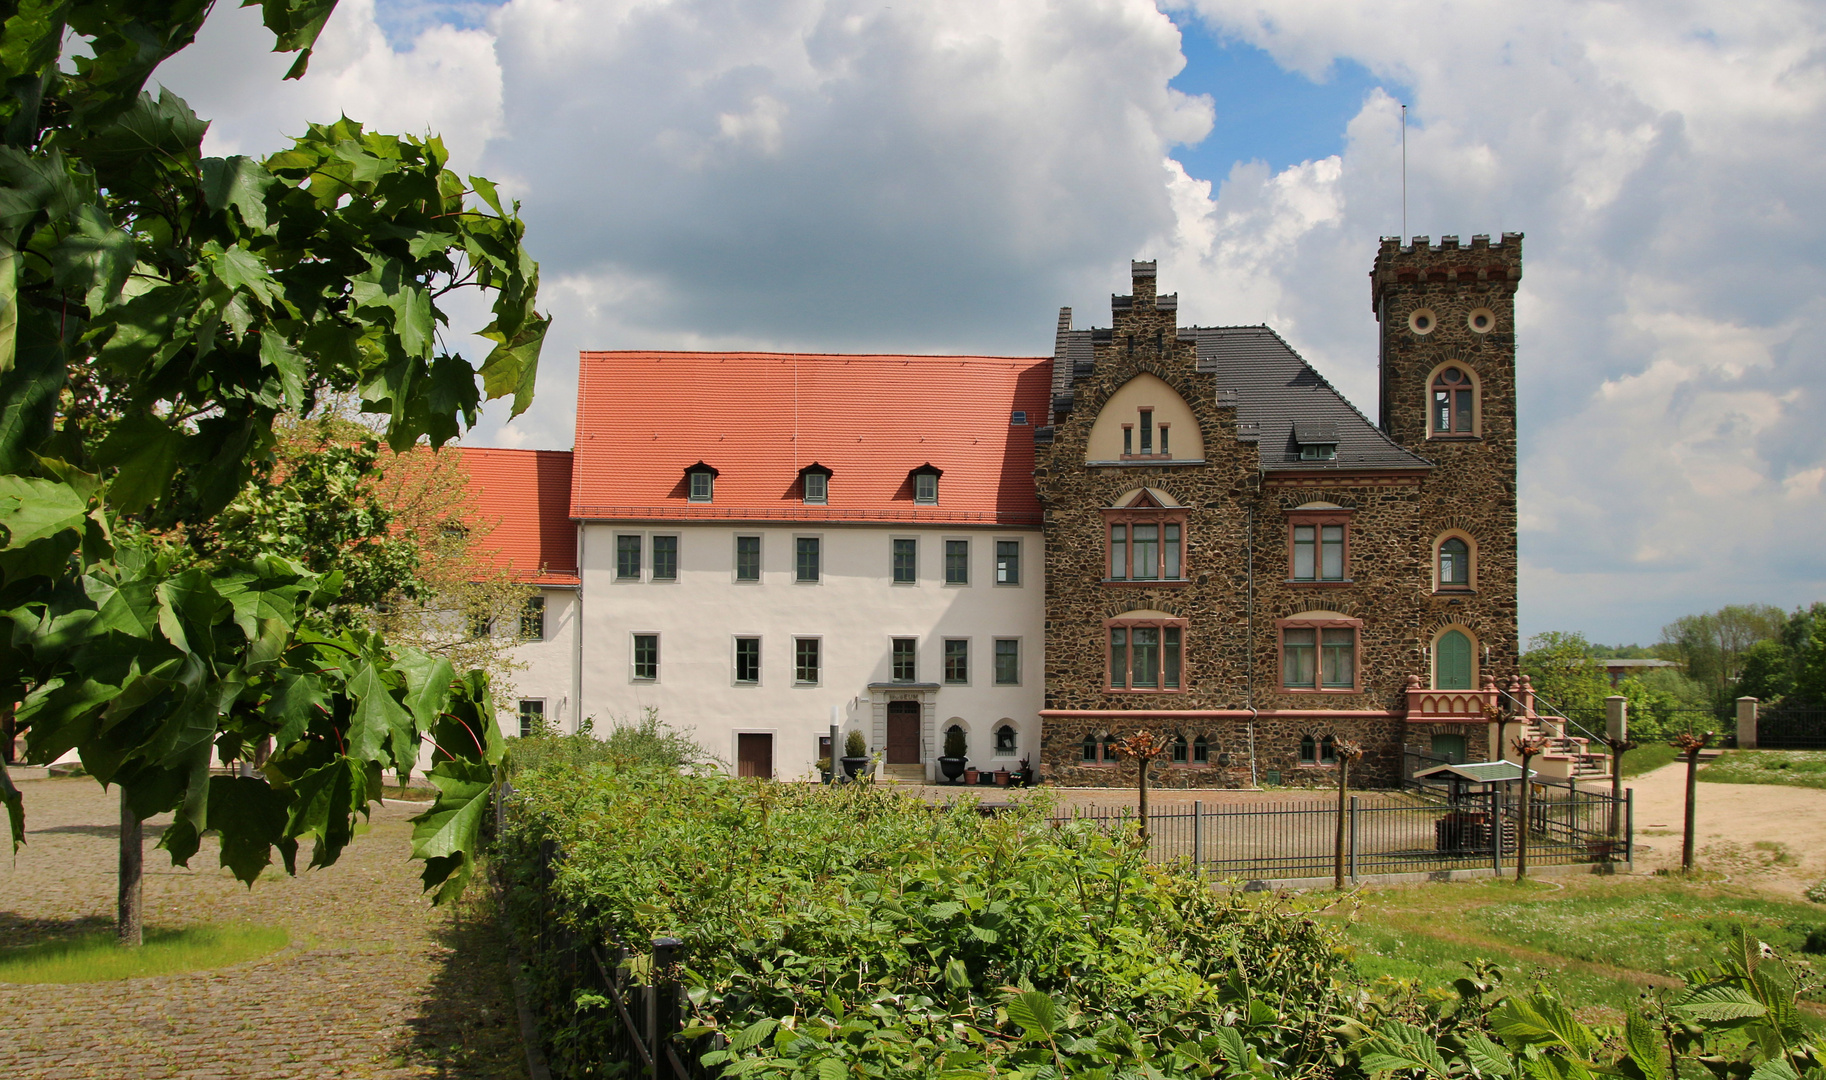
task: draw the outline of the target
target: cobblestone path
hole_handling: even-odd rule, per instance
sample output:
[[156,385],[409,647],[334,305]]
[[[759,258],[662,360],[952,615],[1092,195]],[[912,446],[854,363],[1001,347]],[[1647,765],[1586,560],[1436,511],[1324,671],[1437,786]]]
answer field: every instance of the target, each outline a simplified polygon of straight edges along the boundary
[[[524,1059],[500,939],[475,896],[457,909],[435,909],[420,895],[416,864],[408,862],[411,804],[393,802],[375,810],[371,831],[352,842],[336,865],[290,878],[272,870],[250,891],[217,866],[211,839],[184,870],[151,846],[165,817],[148,822],[144,917],[148,928],[242,921],[285,927],[292,944],[272,956],[230,967],[143,979],[74,985],[0,985],[0,1076],[12,1080],[210,1078],[525,1078]],[[21,782],[26,799],[28,844],[10,864],[0,856],[0,945],[22,944],[55,934],[112,926],[118,797],[87,778]]]

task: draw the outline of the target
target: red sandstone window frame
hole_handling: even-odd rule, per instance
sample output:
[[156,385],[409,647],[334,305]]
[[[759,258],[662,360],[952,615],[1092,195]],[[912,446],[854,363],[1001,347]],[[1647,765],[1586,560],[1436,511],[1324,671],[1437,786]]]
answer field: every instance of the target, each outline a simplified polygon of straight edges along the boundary
[[[1120,759],[1120,755],[1116,750],[1114,744],[1116,740],[1108,731],[1103,731],[1085,735],[1079,742],[1079,755],[1078,766],[1099,768],[1114,767]],[[1083,748],[1086,741],[1094,743],[1096,756],[1092,758],[1083,758]]]
[[[1121,694],[1179,694],[1185,692],[1187,680],[1185,659],[1189,652],[1188,619],[1173,617],[1155,617],[1133,618],[1117,617],[1103,621],[1104,665],[1104,685],[1107,692]],[[1132,686],[1133,676],[1133,630],[1151,628],[1160,630],[1156,644],[1155,686]],[[1179,631],[1177,673],[1177,685],[1167,686],[1169,666],[1166,639],[1168,629]],[[1114,685],[1113,670],[1115,647],[1113,640],[1115,630],[1124,631],[1125,660],[1123,665],[1124,686]]]
[[[1290,694],[1361,694],[1363,678],[1361,656],[1363,646],[1362,619],[1342,617],[1321,619],[1288,618],[1276,620],[1277,682],[1280,692]],[[1323,686],[1323,631],[1328,629],[1349,629],[1353,631],[1352,650],[1352,680],[1349,686]],[[1314,630],[1313,685],[1288,685],[1286,669],[1287,653],[1286,632],[1290,630]]]
[[[1125,587],[1182,587],[1189,583],[1187,560],[1188,540],[1187,507],[1163,507],[1144,490],[1131,506],[1102,509],[1105,550],[1102,583],[1108,586]],[[1157,539],[1160,576],[1149,578],[1135,578],[1133,528],[1137,525],[1158,525]],[[1123,577],[1114,576],[1115,549],[1114,530],[1119,526],[1124,529],[1122,564]],[[1168,526],[1177,526],[1179,535],[1170,557],[1165,537]],[[1176,560],[1178,576],[1165,577],[1168,566]]]
[[[1477,590],[1477,583],[1479,546],[1475,537],[1461,529],[1450,529],[1436,537],[1432,546],[1433,593],[1438,594],[1474,594]],[[1451,540],[1458,540],[1465,545],[1465,581],[1461,583],[1447,583],[1442,570],[1443,548]]]
[[[1468,364],[1458,361],[1448,361],[1435,368],[1427,378],[1425,395],[1427,439],[1431,440],[1468,441],[1481,439],[1481,380]],[[1446,422],[1443,427],[1436,422],[1440,419],[1438,393],[1447,394],[1444,404]],[[1464,378],[1464,382],[1450,383],[1443,381],[1447,371],[1458,371]],[[1469,416],[1462,416],[1461,407],[1463,394],[1469,395]]]
[[[1302,587],[1335,587],[1353,584],[1351,569],[1352,508],[1319,508],[1315,509],[1296,509],[1286,511],[1287,555],[1286,583]],[[1327,578],[1319,576],[1323,571],[1323,528],[1328,525],[1337,525],[1342,527],[1341,578]],[[1314,527],[1314,578],[1297,578],[1296,537],[1300,526]]]

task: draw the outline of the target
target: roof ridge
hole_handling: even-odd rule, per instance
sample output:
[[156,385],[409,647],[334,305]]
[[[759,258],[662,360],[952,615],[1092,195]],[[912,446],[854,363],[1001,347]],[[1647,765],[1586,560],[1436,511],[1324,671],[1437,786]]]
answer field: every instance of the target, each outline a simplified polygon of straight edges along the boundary
[[595,350],[579,350],[579,357],[628,356],[671,356],[701,358],[752,358],[818,360],[977,360],[1039,363],[1050,360],[1052,356],[976,354],[876,353],[839,353],[783,352],[760,350],[673,350],[651,349]]

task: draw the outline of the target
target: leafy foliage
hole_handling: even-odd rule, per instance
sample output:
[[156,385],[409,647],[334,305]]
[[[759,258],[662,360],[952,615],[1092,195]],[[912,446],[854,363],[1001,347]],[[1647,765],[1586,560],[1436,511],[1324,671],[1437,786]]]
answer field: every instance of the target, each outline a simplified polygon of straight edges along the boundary
[[[535,940],[541,889],[557,903],[557,918],[583,941],[628,943],[638,954],[657,935],[681,938],[693,1037],[722,1033],[729,1045],[703,1048],[701,1061],[726,1076],[1033,1077],[1051,1075],[1319,1076],[1343,1061],[1332,1014],[1353,1007],[1348,969],[1332,932],[1295,904],[1268,895],[1215,892],[1202,880],[1149,867],[1140,848],[1084,825],[1053,829],[1038,806],[987,817],[969,807],[937,808],[873,785],[787,786],[640,766],[594,765],[582,771],[556,763],[520,773],[500,862],[511,885],[509,907],[527,942]],[[620,1022],[586,995],[572,1002],[554,955],[533,970],[549,1037],[580,1076],[600,1068],[605,1025]],[[541,853],[561,849],[548,886],[541,885]]]
[[648,707],[637,722],[617,722],[603,738],[595,735],[593,719],[586,719],[578,733],[564,735],[548,729],[512,741],[506,760],[510,773],[554,769],[577,772],[592,764],[611,764],[622,768],[649,767],[675,770],[708,763],[715,760],[690,732],[674,729],[660,719],[656,708]]
[[[484,677],[338,622],[331,612],[350,576],[330,563],[309,567],[277,538],[199,561],[177,557],[163,536],[208,525],[272,459],[278,416],[309,413],[326,395],[351,394],[383,422],[392,448],[443,444],[474,420],[483,393],[528,405],[546,320],[536,313],[537,267],[522,245],[523,225],[486,180],[451,174],[440,141],[371,133],[349,119],[312,127],[289,149],[262,160],[203,156],[204,123],[176,96],[141,92],[156,65],[189,43],[213,6],[205,1],[71,0],[16,6],[6,23],[0,118],[0,580],[0,693],[19,701],[29,761],[46,762],[74,748],[101,782],[121,784],[135,813],[178,812],[161,843],[183,863],[207,830],[222,833],[222,861],[250,883],[277,851],[288,870],[306,838],[318,866],[334,860],[377,792],[382,767],[411,771],[428,740],[440,799],[420,820],[414,846],[441,898],[462,887],[502,749]],[[492,350],[478,368],[442,347],[441,296],[470,285],[493,293]],[[334,0],[261,0],[264,20],[299,75]],[[264,737],[278,745],[259,779],[208,776],[212,748],[231,754]],[[9,804],[15,844],[23,839],[20,799],[9,783],[0,792]]]

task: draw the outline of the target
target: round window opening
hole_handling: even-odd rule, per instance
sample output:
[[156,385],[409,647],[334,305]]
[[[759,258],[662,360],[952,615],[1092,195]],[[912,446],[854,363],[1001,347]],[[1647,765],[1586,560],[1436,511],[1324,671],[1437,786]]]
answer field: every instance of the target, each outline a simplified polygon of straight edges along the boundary
[[1422,335],[1428,334],[1435,328],[1437,321],[1436,315],[1429,309],[1421,308],[1412,313],[1408,321],[1409,327],[1414,333]]
[[1470,312],[1467,317],[1468,326],[1476,333],[1487,333],[1493,329],[1496,321],[1494,313],[1486,308],[1478,308]]

